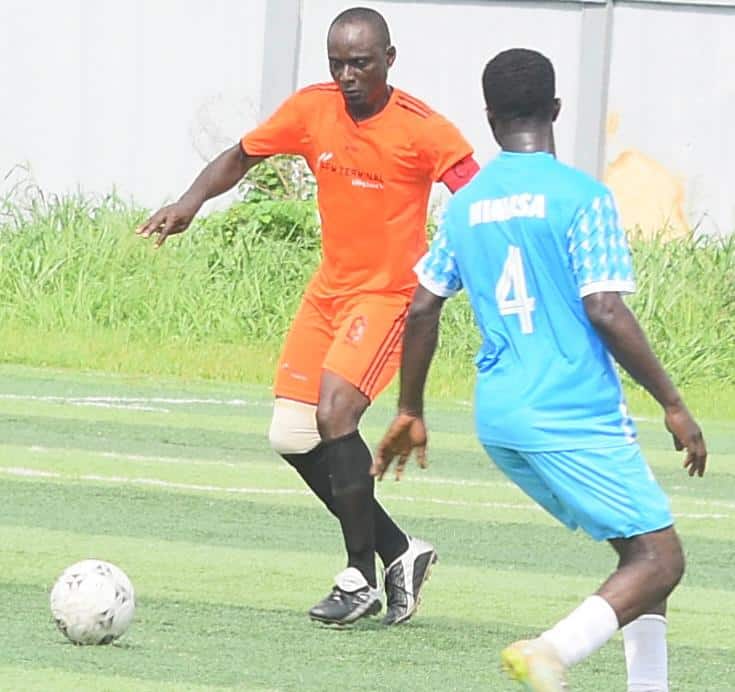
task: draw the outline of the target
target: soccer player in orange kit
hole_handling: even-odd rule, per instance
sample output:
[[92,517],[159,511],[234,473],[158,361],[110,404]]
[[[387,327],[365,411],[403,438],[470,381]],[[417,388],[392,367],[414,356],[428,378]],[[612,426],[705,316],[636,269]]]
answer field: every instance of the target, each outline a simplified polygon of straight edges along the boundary
[[353,8],[338,14],[329,28],[327,44],[330,70],[334,82],[311,85],[294,94],[266,121],[206,166],[180,200],[160,210],[136,231],[145,238],[157,233],[157,245],[187,228],[204,201],[233,187],[253,165],[274,154],[303,155],[317,180],[324,258],[308,285],[279,360],[275,384],[275,401],[269,436],[271,447],[290,463],[341,524],[348,560],[346,569],[336,576],[333,590],[308,612],[313,619],[330,624],[346,624],[380,611],[381,603],[375,566],[375,551],[385,566],[386,615],[383,622],[388,625],[407,621],[417,608],[419,592],[437,556],[432,544],[404,534],[374,497],[371,454],[357,427],[370,402],[388,385],[398,368],[406,313],[417,282],[413,267],[426,250],[425,224],[432,182],[441,181],[454,192],[478,171],[471,147],[453,125],[418,99],[387,83],[387,74],[396,57],[385,19],[372,9]]

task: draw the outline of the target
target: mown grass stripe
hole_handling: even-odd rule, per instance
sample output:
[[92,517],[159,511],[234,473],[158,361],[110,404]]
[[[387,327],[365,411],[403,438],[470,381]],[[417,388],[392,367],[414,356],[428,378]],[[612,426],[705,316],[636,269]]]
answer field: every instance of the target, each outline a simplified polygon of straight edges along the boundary
[[[0,591],[8,593],[17,587],[32,587],[45,606],[48,590],[71,556],[96,555],[108,560],[112,554],[134,581],[143,614],[146,602],[162,599],[185,603],[285,611],[301,614],[327,589],[333,573],[340,568],[341,556],[330,552],[281,550],[277,558],[272,550],[219,547],[196,542],[148,539],[0,526],[0,537],[16,559],[1,579]],[[443,560],[427,587],[421,616],[464,621],[478,626],[506,622],[533,632],[549,620],[560,617],[596,588],[606,572],[584,573],[536,572],[508,565],[462,566]],[[670,621],[678,623],[671,633],[672,642],[688,643],[692,631],[698,632],[698,647],[719,649],[735,639],[735,599],[731,590],[685,584],[671,598]],[[718,620],[718,628],[711,627],[713,619]]]
[[[165,680],[148,680],[134,675],[135,671],[134,666],[130,666],[130,675],[120,675],[112,673],[86,673],[43,666],[37,667],[23,664],[18,666],[0,665],[0,689],[9,692],[85,692],[214,692],[221,691],[223,687],[187,683],[183,681],[173,682]],[[98,658],[95,666],[90,659],[86,667],[91,669],[98,668],[105,662],[109,664],[109,657],[98,650],[93,654]],[[69,657],[65,657],[60,665],[68,665]],[[257,688],[263,692],[268,692],[268,688]],[[100,661],[103,657],[107,661]]]
[[[248,466],[216,474],[208,474],[211,469],[199,466],[188,469],[166,465],[162,468],[148,465],[142,470],[137,463],[120,470],[119,460],[86,461],[81,463],[76,459],[64,464],[53,458],[40,464],[37,458],[33,466],[0,466],[0,474],[11,480],[32,478],[49,483],[75,483],[109,488],[112,495],[116,486],[139,488],[148,492],[160,491],[186,494],[239,497],[261,504],[285,504],[313,508],[317,503],[292,472],[275,474],[266,467],[255,470]],[[450,479],[448,485],[434,484],[423,485],[419,482],[385,483],[379,487],[381,500],[390,508],[413,517],[442,518],[510,524],[520,522],[543,525],[557,526],[556,522],[512,485],[504,482],[484,487],[455,485]],[[722,539],[728,537],[735,513],[735,503],[688,499],[673,496],[673,507],[679,530],[686,535]]]
[[[0,522],[10,530],[12,526],[53,530],[60,526],[82,533],[94,532],[119,539],[126,536],[153,540],[198,540],[210,546],[263,549],[273,552],[275,561],[280,550],[310,550],[342,556],[341,540],[336,524],[317,502],[304,497],[304,503],[295,504],[292,497],[271,498],[267,503],[249,498],[164,492],[123,486],[112,487],[19,480],[0,483],[0,494],[9,499],[0,508]],[[527,513],[505,522],[503,513],[488,511],[486,517],[478,516],[477,510],[468,516],[438,516],[433,512],[422,515],[413,512],[415,506],[385,502],[407,531],[433,540],[448,564],[495,568],[511,567],[532,572],[547,573],[551,566],[560,574],[602,575],[609,572],[614,564],[612,551],[585,538],[565,531],[543,513]],[[687,582],[693,586],[709,586],[733,589],[732,564],[735,548],[729,525],[722,521],[722,534],[718,537],[690,536],[682,530],[689,558]]]

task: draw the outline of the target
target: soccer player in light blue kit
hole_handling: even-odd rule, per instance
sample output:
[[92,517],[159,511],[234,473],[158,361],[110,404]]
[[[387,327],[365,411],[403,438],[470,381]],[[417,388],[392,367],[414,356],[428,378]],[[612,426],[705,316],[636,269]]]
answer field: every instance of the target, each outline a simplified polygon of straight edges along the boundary
[[372,472],[380,478],[396,456],[400,476],[413,449],[425,467],[426,430],[423,421],[423,387],[437,340],[440,313],[444,300],[465,288],[483,339],[477,359],[476,424],[479,440],[498,467],[526,493],[570,529],[583,528],[593,539],[609,541],[619,556],[618,569],[572,613],[536,639],[514,643],[500,654],[506,671],[530,690],[553,692],[566,689],[566,670],[598,649],[623,627],[629,692],[666,692],[667,686],[665,602],[684,572],[684,558],[667,499],[641,454],[634,425],[627,411],[613,358],[660,403],[677,449],[687,449],[684,465],[691,475],[703,475],[707,453],[702,433],[652,351],[636,319],[620,297],[636,288],[629,249],[610,191],[598,181],[555,160],[553,126],[560,109],[551,61],[535,51],[515,49],[498,54],[484,69],[483,84],[489,123],[503,151],[450,201],[441,230],[416,269],[420,284],[411,306],[404,341],[398,414],[378,448]]

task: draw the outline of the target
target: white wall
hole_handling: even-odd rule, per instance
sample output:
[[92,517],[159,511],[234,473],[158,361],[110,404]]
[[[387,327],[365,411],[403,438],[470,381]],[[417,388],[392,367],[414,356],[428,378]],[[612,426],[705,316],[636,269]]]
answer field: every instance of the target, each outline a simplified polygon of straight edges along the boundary
[[[680,228],[697,224],[708,233],[735,231],[735,196],[732,191],[732,163],[735,159],[735,77],[735,0],[711,0],[722,7],[622,1],[614,5],[610,56],[602,32],[598,43],[591,6],[578,2],[393,0],[353,2],[349,0],[0,0],[0,83],[3,89],[0,135],[0,195],[17,179],[1,180],[14,165],[29,163],[34,180],[48,193],[76,190],[105,194],[115,185],[122,194],[150,207],[178,197],[204,163],[254,125],[259,113],[284,98],[292,87],[329,79],[326,56],[326,31],[333,17],[345,7],[363,3],[385,14],[399,55],[390,81],[421,98],[455,122],[476,147],[478,159],[485,162],[496,150],[485,121],[480,83],[481,68],[497,51],[514,46],[537,47],[555,63],[563,111],[557,127],[558,153],[568,163],[595,148],[595,103],[602,104],[604,59],[610,58],[606,163],[630,224],[644,217],[654,227],[671,218]],[[589,39],[581,56],[583,26]]]
[[[399,55],[389,77],[391,82],[425,101],[455,123],[476,148],[478,160],[484,162],[497,150],[486,121],[481,88],[481,73],[488,60],[501,50],[519,46],[536,48],[549,56],[557,70],[558,92],[566,104],[557,129],[557,144],[560,156],[571,163],[574,153],[579,71],[579,52],[582,5],[558,2],[543,5],[538,3],[470,2],[432,3],[434,2],[373,2],[359,3],[377,10],[384,15],[391,29],[391,37]],[[304,0],[303,23],[300,57],[299,85],[329,79],[326,51],[326,33],[331,20],[342,10],[355,4],[344,0]]]
[[258,111],[261,80],[265,0],[1,0],[0,5],[0,82],[3,86],[2,127],[0,131],[0,180],[16,164],[30,163],[33,179],[46,191],[59,192],[80,188],[91,193],[107,193],[116,185],[124,197],[132,196],[140,203],[153,206],[179,195],[206,161],[253,125]]
[[[624,151],[655,161],[663,170],[652,170],[650,164],[641,168],[633,157],[621,172],[630,185],[647,194],[657,194],[657,184],[674,189],[679,182],[682,197],[670,208],[661,208],[661,217],[669,213],[676,216],[680,208],[688,224],[699,225],[707,234],[735,232],[735,186],[732,175],[735,158],[735,7],[668,6],[660,4],[617,4],[615,8],[608,108],[610,117],[607,142],[607,160],[612,163]],[[666,191],[659,191],[666,200]],[[640,177],[647,171],[646,180]]]

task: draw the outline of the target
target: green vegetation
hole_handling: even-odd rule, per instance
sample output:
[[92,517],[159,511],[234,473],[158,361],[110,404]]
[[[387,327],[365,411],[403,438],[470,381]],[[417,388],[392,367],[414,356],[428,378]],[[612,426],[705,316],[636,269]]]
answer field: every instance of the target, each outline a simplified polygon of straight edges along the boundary
[[[430,469],[422,473],[412,466],[401,484],[385,481],[378,487],[381,499],[407,529],[436,543],[440,557],[416,619],[404,627],[385,630],[374,619],[341,632],[309,623],[304,611],[325,594],[343,563],[341,539],[334,520],[304,489],[295,474],[266,447],[270,397],[267,386],[172,382],[0,366],[0,623],[0,689],[46,692],[117,690],[416,690],[516,690],[499,672],[498,652],[508,641],[535,633],[566,613],[612,569],[615,555],[608,547],[563,530],[491,467],[475,441],[469,407],[430,401]],[[688,573],[669,604],[671,683],[676,692],[731,692],[735,687],[735,586],[731,576],[735,542],[735,445],[730,426],[705,421],[712,453],[711,471],[702,479],[688,479],[660,424],[641,423],[642,441],[653,470],[670,495],[688,557]],[[51,624],[48,590],[64,566],[90,555],[118,563],[134,581],[139,609],[130,632],[113,647],[73,648]],[[572,690],[623,690],[626,682],[620,637],[571,672]],[[370,410],[364,432],[373,444],[390,417],[388,404],[378,404]]]
[[[341,632],[314,626],[303,614],[328,588],[343,559],[337,525],[266,446],[271,376],[280,345],[304,285],[319,260],[319,233],[311,180],[288,159],[275,159],[246,181],[242,201],[197,223],[158,252],[131,232],[145,215],[112,195],[100,201],[34,196],[26,206],[0,201],[0,363],[0,392],[0,690],[192,690],[455,689],[515,690],[498,672],[497,653],[509,640],[537,633],[583,598],[613,566],[612,551],[564,531],[491,468],[473,437],[470,405],[473,354],[478,342],[466,299],[451,300],[445,313],[441,349],[433,370],[428,415],[431,427],[430,470],[422,475],[412,468],[405,482],[380,485],[381,499],[409,530],[436,542],[441,558],[418,618],[406,627],[385,631],[375,620]],[[671,687],[682,692],[735,690],[735,591],[732,578],[735,525],[735,441],[735,240],[731,240],[633,241],[640,292],[631,301],[657,350],[703,421],[711,452],[710,470],[703,480],[687,478],[660,423],[642,421],[641,440],[655,473],[670,495],[688,555],[688,572],[670,607]],[[47,599],[53,580],[67,564],[92,555],[119,563],[135,582],[139,608],[132,630],[117,646],[75,649],[52,627]],[[621,643],[617,639],[572,673],[573,689],[623,689],[625,676]],[[369,410],[364,432],[373,445],[390,417],[391,393]],[[631,405],[636,414],[658,414],[648,398],[630,387]],[[81,374],[79,370],[136,375]]]
[[[261,170],[243,191],[244,200],[195,223],[190,232],[171,240],[158,252],[131,232],[145,215],[111,196],[97,202],[77,196],[46,200],[38,196],[23,208],[6,201],[0,209],[0,357],[3,361],[135,373],[151,373],[255,382],[268,381],[283,335],[298,304],[301,290],[319,260],[319,231],[311,184],[286,159]],[[699,388],[710,390],[735,385],[735,236],[728,239],[690,239],[667,243],[657,239],[633,241],[640,290],[631,301],[661,358],[680,386]],[[450,300],[445,312],[441,345],[432,380],[433,392],[460,398],[470,397],[474,354],[478,341],[466,299]]]

